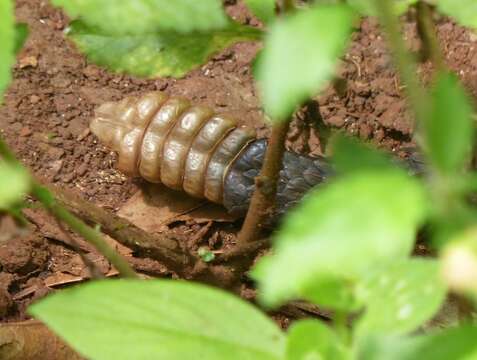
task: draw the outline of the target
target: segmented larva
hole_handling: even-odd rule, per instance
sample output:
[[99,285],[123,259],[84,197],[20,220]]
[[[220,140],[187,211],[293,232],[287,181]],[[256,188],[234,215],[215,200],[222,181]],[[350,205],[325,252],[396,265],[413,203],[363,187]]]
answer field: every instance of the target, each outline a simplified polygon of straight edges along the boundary
[[177,97],[169,97],[160,92],[150,92],[139,98],[128,97],[118,102],[109,102],[102,105],[95,111],[95,115],[90,124],[91,130],[100,140],[105,145],[118,153],[118,169],[129,175],[140,176],[151,182],[159,182],[173,189],[182,190],[195,197],[204,198],[216,203],[223,203],[224,178],[230,165],[247,145],[256,138],[255,131],[244,127],[238,127],[235,120],[225,115],[217,114],[207,107],[191,105],[188,100]]

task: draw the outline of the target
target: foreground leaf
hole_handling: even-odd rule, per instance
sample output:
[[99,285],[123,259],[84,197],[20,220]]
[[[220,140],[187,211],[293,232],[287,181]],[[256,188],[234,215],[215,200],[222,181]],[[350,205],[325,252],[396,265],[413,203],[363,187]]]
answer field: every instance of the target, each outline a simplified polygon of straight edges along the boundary
[[298,12],[274,23],[268,36],[265,40],[265,46],[255,70],[265,109],[273,120],[283,120],[289,116],[300,103],[323,88],[327,80],[332,77],[337,59],[343,52],[352,29],[355,14],[345,5],[322,5]]
[[255,16],[265,24],[272,22],[275,18],[275,7],[276,5],[275,0],[245,0],[246,5],[250,8]]
[[312,319],[305,319],[293,323],[288,332],[286,355],[286,360],[311,360],[332,359],[334,360],[347,359],[346,348],[340,341],[338,337],[331,328],[320,321]]
[[429,360],[468,360],[477,359],[477,326],[473,325],[464,325],[457,328],[452,328],[434,332],[426,335],[400,338],[398,337],[376,337],[371,339],[361,347],[359,356],[357,358],[360,360],[420,360],[424,359]]
[[464,26],[473,27],[471,28],[477,29],[477,1],[473,0],[459,0],[458,3],[454,0],[434,0],[440,12],[455,19],[459,23]]
[[97,359],[210,359],[265,360],[280,359],[284,354],[284,336],[272,320],[251,305],[234,296],[219,290],[198,284],[167,280],[140,281],[134,280],[107,280],[87,284],[60,292],[41,301],[30,308],[30,313],[47,324],[52,329],[59,334],[74,348],[88,358]]
[[11,80],[11,67],[13,66],[15,59],[15,34],[13,4],[11,0],[0,0],[0,105],[3,101],[3,94]]
[[455,75],[448,73],[440,73],[433,90],[431,117],[425,122],[425,133],[428,149],[428,154],[434,165],[443,172],[450,173],[460,170],[468,159],[471,148],[474,135],[474,130],[471,116],[472,110],[469,98],[465,91],[460,84],[458,79]]
[[413,258],[392,264],[383,268],[376,269],[359,287],[358,293],[362,301],[367,307],[366,312],[358,322],[356,330],[360,335],[372,333],[383,334],[403,334],[414,330],[432,317],[440,308],[445,298],[447,289],[440,277],[438,261],[434,260]]
[[395,167],[388,155],[375,149],[370,146],[363,143],[357,139],[348,136],[338,135],[332,140],[333,155],[332,159],[335,169],[340,173],[361,172],[376,169],[391,169]]
[[258,280],[260,288],[260,299],[267,305],[274,306],[290,299],[304,296],[310,298],[310,289],[319,289],[311,299],[320,305],[320,299],[327,295],[323,290],[323,284],[333,284],[332,289],[335,294],[339,284],[350,289],[371,269],[390,260],[395,261],[406,258],[412,250],[417,229],[426,213],[426,201],[420,183],[410,178],[400,171],[393,171],[371,171],[354,174],[313,192],[303,200],[303,204],[289,215],[283,227],[276,236],[273,255],[263,258],[258,264],[253,273],[254,278]]
[[5,163],[0,163],[0,210],[8,210],[12,206],[21,201],[30,188],[30,179],[28,173],[23,168]]
[[124,35],[109,35],[80,21],[76,21],[71,24],[68,35],[88,57],[94,63],[105,66],[117,72],[126,72],[134,75],[146,77],[171,76],[178,77],[184,76],[189,71],[207,61],[211,56],[238,41],[245,41],[256,40],[260,37],[261,31],[255,29],[232,23],[225,29],[219,32],[196,32],[189,34],[183,34],[171,32],[132,36]]
[[203,31],[224,28],[227,24],[227,18],[222,8],[222,4],[220,0],[128,0],[117,1],[105,0],[52,0],[54,5],[63,7],[69,16],[73,18],[81,17],[82,21],[90,26],[100,29],[109,34],[124,35],[144,35],[161,31],[173,31],[182,32]]
[[[347,0],[348,4],[354,8],[360,13],[365,16],[377,16],[377,11],[375,7],[375,0]],[[400,15],[407,11],[411,5],[415,4],[419,0],[394,0],[390,3],[392,3],[396,15]]]

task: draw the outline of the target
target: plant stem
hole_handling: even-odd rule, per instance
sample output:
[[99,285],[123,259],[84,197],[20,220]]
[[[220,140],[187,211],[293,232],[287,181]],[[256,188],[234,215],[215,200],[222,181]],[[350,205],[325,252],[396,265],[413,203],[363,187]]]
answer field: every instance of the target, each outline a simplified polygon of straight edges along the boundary
[[433,63],[437,71],[442,71],[446,69],[445,63],[436,33],[436,28],[432,18],[433,14],[433,10],[429,4],[421,0],[416,4],[417,16],[417,28],[419,36],[421,40],[421,61],[431,60]]
[[274,123],[272,127],[272,131],[266,151],[265,156],[260,175],[255,180],[255,188],[245,220],[237,241],[240,245],[259,239],[263,224],[272,211],[275,203],[277,184],[279,176],[279,172],[282,167],[282,161],[285,150],[285,142],[290,122],[288,118],[286,121]]
[[[123,277],[137,278],[137,275],[124,258],[106,243],[99,232],[91,228],[73,215],[63,207],[59,205],[51,193],[45,188],[32,179],[31,192],[55,218],[65,223],[73,230],[82,236],[98,250],[101,254],[105,256]],[[23,166],[16,158],[4,141],[0,137],[0,156],[6,161],[14,165]]]
[[157,234],[149,233],[138,227],[129,221],[99,207],[81,198],[72,192],[52,186],[47,186],[61,206],[65,208],[90,225],[100,224],[101,228],[101,232],[110,236],[120,243],[133,250],[137,256],[144,257],[149,257],[159,261],[170,270],[176,272],[178,275],[185,276],[188,268],[193,267],[197,260],[181,248],[181,243],[183,243],[188,239],[178,234]]
[[54,217],[68,225],[73,230],[83,237],[97,249],[118,271],[123,277],[132,278],[137,278],[137,275],[124,258],[118,253],[108,244],[105,241],[101,235],[100,232],[88,226],[83,222],[77,218],[59,204],[49,191],[44,187],[36,183],[33,183],[31,192],[34,197],[40,201],[43,205]]
[[[291,119],[291,117],[282,121],[276,122],[272,125],[272,131],[266,151],[264,160],[261,171],[259,176],[255,178],[255,189],[251,199],[249,208],[237,240],[238,246],[243,246],[246,244],[260,239],[263,224],[268,217],[272,214],[275,204],[277,185],[279,177],[279,172],[282,167],[282,161],[285,150],[285,141]],[[281,16],[294,10],[295,6],[294,0],[282,0]]]
[[399,21],[398,17],[394,14],[390,0],[374,0],[375,5],[378,10],[381,25],[384,29],[387,35],[389,44],[395,63],[403,81],[410,104],[418,121],[423,121],[427,118],[429,103],[426,93],[420,84],[417,74],[417,69],[401,35]]
[[286,13],[294,10],[295,8],[295,1],[293,0],[283,0],[283,8],[282,13]]
[[348,315],[346,312],[342,311],[336,311],[334,314],[333,318],[333,322],[334,328],[341,340],[344,344],[349,344],[350,340],[349,335],[348,324],[347,326]]
[[63,234],[68,240],[69,244],[73,247],[74,251],[78,253],[85,266],[89,269],[90,274],[93,279],[100,279],[104,278],[104,274],[102,273],[100,269],[92,260],[87,257],[85,252],[81,249],[80,245],[70,234],[60,221],[56,217],[55,219],[56,223],[58,227]]

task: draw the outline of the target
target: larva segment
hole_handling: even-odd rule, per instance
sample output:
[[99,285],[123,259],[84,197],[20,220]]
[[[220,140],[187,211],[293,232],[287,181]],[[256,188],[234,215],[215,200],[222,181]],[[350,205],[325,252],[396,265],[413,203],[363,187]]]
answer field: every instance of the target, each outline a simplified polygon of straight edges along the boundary
[[165,99],[163,93],[155,92],[146,94],[139,99],[131,97],[124,99],[117,103],[109,102],[102,105],[96,110],[94,119],[90,122],[90,128],[95,135],[107,146],[119,153],[118,165],[118,169],[127,174],[133,175],[137,175],[137,166],[140,146],[144,132],[150,120]]
[[153,117],[146,131],[142,142],[139,166],[139,172],[142,177],[148,181],[156,183],[161,182],[160,170],[164,145],[165,140],[178,118],[190,105],[188,100],[181,98],[170,98],[165,102]]
[[229,131],[235,127],[236,122],[229,118],[221,116],[214,116],[205,123],[195,138],[188,152],[184,172],[183,189],[189,194],[196,197],[204,197],[204,191],[205,177],[209,160],[215,148]]
[[161,93],[156,92],[152,93],[149,93],[139,99],[134,105],[127,108],[124,114],[124,121],[129,123],[133,126],[131,130],[126,132],[120,144],[118,163],[118,169],[127,174],[134,175],[138,175],[138,168],[140,148],[144,133],[153,115],[154,115],[165,99],[165,96]]
[[163,151],[163,156],[161,164],[161,182],[165,185],[173,189],[181,190],[183,180],[185,164],[190,147],[196,135],[205,123],[213,114],[210,108],[199,106],[194,106],[185,111],[174,126],[165,141]]
[[223,186],[225,174],[229,165],[247,144],[255,138],[256,134],[254,130],[241,127],[243,128],[237,128],[228,134],[225,139],[218,144],[208,164],[205,176],[205,187],[204,194],[207,199],[213,202],[222,203],[223,197]]

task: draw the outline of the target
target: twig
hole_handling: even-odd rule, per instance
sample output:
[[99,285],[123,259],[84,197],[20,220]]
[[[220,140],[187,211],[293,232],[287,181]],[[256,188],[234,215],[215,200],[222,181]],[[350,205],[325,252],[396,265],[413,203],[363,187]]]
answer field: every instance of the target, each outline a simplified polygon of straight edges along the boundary
[[303,121],[310,126],[310,125],[317,130],[319,141],[320,149],[322,154],[324,155],[328,154],[328,143],[330,138],[332,134],[330,127],[326,125],[320,111],[320,103],[316,100],[309,100],[304,103],[305,108],[304,113],[305,115]]
[[283,0],[283,8],[282,13],[285,13],[293,11],[295,8],[295,1],[293,0]]
[[378,10],[381,25],[387,34],[389,44],[395,63],[403,81],[406,86],[404,89],[406,92],[412,108],[417,120],[424,121],[427,117],[429,109],[429,103],[428,96],[420,84],[417,75],[417,69],[411,57],[401,36],[399,20],[393,13],[392,6],[389,0],[374,0],[375,5]]
[[[273,124],[269,143],[266,150],[265,157],[260,174],[255,180],[255,189],[250,202],[250,205],[237,241],[239,247],[259,239],[264,221],[271,215],[275,204],[277,185],[279,176],[279,172],[282,166],[282,161],[285,150],[285,142],[291,119],[291,117],[282,121]],[[295,9],[295,0],[282,0],[281,15],[285,14]]]
[[[82,236],[97,249],[100,253],[104,255],[119,272],[122,276],[127,277],[136,278],[137,275],[124,258],[106,243],[99,232],[89,227],[63,207],[59,205],[51,193],[31,178],[31,194],[40,201],[45,208],[57,219],[64,222],[73,230]],[[4,141],[0,137],[0,156],[6,161],[17,166],[22,166],[8,147]]]
[[66,238],[71,246],[72,246],[75,252],[78,253],[85,266],[89,269],[92,278],[99,279],[104,278],[103,274],[96,264],[90,259],[86,255],[84,251],[81,248],[79,244],[70,234],[60,221],[55,217],[55,221],[58,227]]
[[421,57],[421,61],[431,60],[438,72],[446,69],[445,63],[436,33],[436,28],[432,17],[433,15],[433,11],[430,5],[424,1],[420,0],[416,5],[417,17],[417,28],[419,36],[421,40],[421,49],[420,53]]
[[180,247],[180,242],[187,240],[177,235],[170,234],[164,235],[157,235],[151,234],[137,227],[129,221],[118,216],[80,198],[71,192],[51,186],[49,188],[55,195],[58,201],[65,207],[76,214],[78,217],[91,224],[100,224],[102,232],[110,236],[120,243],[132,249],[142,256],[152,258],[159,261],[170,270],[175,272],[180,275],[183,275],[188,266],[193,267],[196,259],[191,256],[186,254]]
[[239,258],[247,257],[251,258],[255,256],[258,251],[267,247],[269,243],[268,239],[262,239],[250,243],[246,243],[241,246],[237,246],[228,251],[221,254],[216,257],[213,262],[216,263],[226,263],[232,260]]
[[103,238],[100,232],[88,226],[82,221],[76,217],[58,203],[51,193],[44,187],[34,182],[32,186],[31,194],[42,203],[42,204],[54,217],[68,225],[71,229],[83,237],[99,251],[118,271],[123,277],[133,278],[137,278],[137,275],[124,258],[109,245]]
[[238,246],[257,240],[260,236],[263,224],[268,217],[272,213],[275,202],[277,185],[279,176],[279,172],[282,166],[282,160],[285,149],[285,141],[289,126],[290,120],[275,123],[272,127],[272,133],[266,151],[264,161],[260,175],[255,180],[255,188],[245,220],[237,241]]

